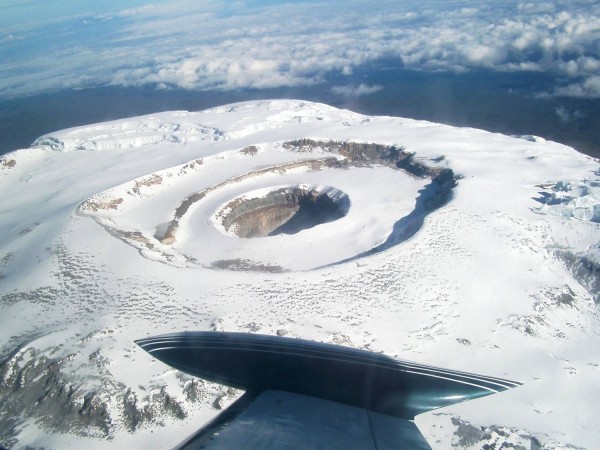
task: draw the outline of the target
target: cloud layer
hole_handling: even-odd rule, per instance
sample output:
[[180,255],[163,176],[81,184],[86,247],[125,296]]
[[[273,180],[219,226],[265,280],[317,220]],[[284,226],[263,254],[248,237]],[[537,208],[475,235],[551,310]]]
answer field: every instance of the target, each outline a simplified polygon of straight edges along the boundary
[[[599,98],[600,94],[600,4],[595,0],[525,2],[489,0],[477,2],[462,0],[447,2],[442,0],[361,2],[333,1],[309,1],[281,3],[254,1],[236,2],[173,0],[156,3],[132,0],[117,3],[106,0],[92,12],[80,11],[70,14],[69,1],[61,14],[55,12],[46,19],[17,20],[27,11],[9,6],[0,7],[0,14],[12,19],[1,23],[0,50],[0,97],[16,96],[51,90],[112,84],[228,90],[242,88],[268,88],[322,83],[331,74],[350,77],[355,69],[383,59],[395,60],[409,69],[460,71],[485,68],[500,71],[529,71],[549,73],[560,81],[548,95]],[[332,90],[341,95],[368,95],[378,86],[353,85],[350,78]],[[44,0],[33,0],[30,5]]]

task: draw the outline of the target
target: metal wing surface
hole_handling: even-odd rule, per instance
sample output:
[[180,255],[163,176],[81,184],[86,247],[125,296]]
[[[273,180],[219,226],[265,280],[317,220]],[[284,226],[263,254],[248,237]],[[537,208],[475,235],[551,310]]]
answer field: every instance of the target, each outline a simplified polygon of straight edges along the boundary
[[203,332],[184,332],[153,337],[136,341],[144,350],[165,363],[194,376],[247,391],[238,401],[184,443],[181,448],[233,449],[237,448],[252,449],[294,448],[303,449],[430,449],[412,420],[416,415],[434,409],[492,394],[521,385],[516,382],[418,364],[367,351],[297,339],[241,333]]

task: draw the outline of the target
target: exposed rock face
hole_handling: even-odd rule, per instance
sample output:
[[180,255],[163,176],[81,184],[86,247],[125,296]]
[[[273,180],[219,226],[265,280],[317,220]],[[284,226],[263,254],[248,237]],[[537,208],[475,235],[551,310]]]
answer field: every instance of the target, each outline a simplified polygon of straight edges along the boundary
[[[0,416],[0,442],[4,445],[12,446],[17,444],[16,436],[24,418],[35,417],[39,426],[65,433],[103,438],[109,438],[119,423],[131,432],[148,423],[160,423],[168,416],[180,419],[186,418],[187,414],[182,404],[168,393],[165,386],[154,387],[142,399],[121,383],[106,381],[92,390],[69,376],[69,362],[78,356],[73,354],[60,358],[50,358],[31,348],[15,351],[15,353],[0,363],[0,402],[3,407],[3,412]],[[206,389],[196,380],[196,385],[183,387],[191,402],[199,402]],[[99,361],[99,351],[89,356],[90,361],[100,364],[99,371],[102,372],[103,362]]]
[[9,160],[5,158],[0,158],[0,168],[12,168],[16,166],[16,160],[12,159]]
[[318,147],[328,152],[338,153],[348,158],[351,162],[356,164],[361,162],[368,163],[392,163],[396,161],[400,154],[404,152],[403,147],[372,143],[345,142],[339,141],[318,141],[310,139],[297,139],[299,140],[289,141],[282,144],[282,147],[289,150],[300,152],[308,152]]
[[222,222],[225,228],[241,238],[249,238],[269,236],[280,234],[294,234],[322,223],[330,222],[345,216],[349,207],[349,200],[346,194],[335,191],[321,191],[298,186],[282,188],[272,191],[263,197],[247,199],[237,199],[226,205],[226,209],[231,209]]
[[562,260],[567,268],[578,282],[587,289],[592,296],[596,304],[600,305],[600,265],[597,260],[590,255],[586,254],[578,254],[565,250],[555,250],[554,253],[558,259]]
[[458,417],[451,417],[451,422],[455,429],[452,444],[453,448],[470,449],[499,450],[503,449],[526,450],[553,450],[564,449],[581,450],[580,448],[565,443],[552,441],[542,442],[528,431],[519,429],[494,425],[478,427]]
[[75,383],[68,381],[64,375],[65,369],[71,357],[52,359],[38,355],[32,350],[17,352],[0,366],[0,397],[6,413],[0,420],[0,441],[12,444],[10,437],[15,435],[14,430],[19,424],[22,415],[37,418],[42,424],[58,430],[84,435],[107,436],[111,425],[111,419],[105,401],[94,392],[85,392]]

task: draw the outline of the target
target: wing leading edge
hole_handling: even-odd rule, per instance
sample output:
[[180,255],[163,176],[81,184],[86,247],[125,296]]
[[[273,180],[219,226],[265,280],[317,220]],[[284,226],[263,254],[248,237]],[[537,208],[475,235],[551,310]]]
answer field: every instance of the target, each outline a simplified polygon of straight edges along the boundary
[[297,339],[241,333],[207,332],[184,332],[153,337],[136,341],[139,346],[164,363],[194,376],[247,391],[245,395],[186,442],[182,448],[365,448],[426,449],[430,448],[412,421],[416,415],[434,409],[492,394],[521,385],[513,381],[455,371],[399,360],[367,351]]

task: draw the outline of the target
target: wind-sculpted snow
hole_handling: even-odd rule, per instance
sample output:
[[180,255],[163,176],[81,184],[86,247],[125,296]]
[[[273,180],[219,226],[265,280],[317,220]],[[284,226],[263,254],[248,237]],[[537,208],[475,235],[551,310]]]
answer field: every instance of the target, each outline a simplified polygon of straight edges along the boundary
[[166,122],[166,113],[160,114],[158,119],[150,116],[141,121],[120,121],[88,127],[81,127],[63,132],[60,137],[50,136],[43,136],[37,139],[31,146],[46,147],[56,151],[75,151],[79,150],[90,151],[140,147],[149,144],[154,144],[162,142],[183,143],[205,140],[218,140],[223,139],[222,133],[216,129],[202,126],[201,124],[187,121],[187,112],[168,113],[176,122]]
[[[600,329],[597,300],[600,227],[590,206],[597,195],[599,163],[564,146],[539,139],[529,140],[401,118],[364,116],[318,104],[290,100],[236,104],[205,111],[165,113],[61,131],[45,136],[47,143],[97,151],[56,151],[46,144],[4,155],[0,165],[0,444],[12,448],[122,447],[127,448],[173,447],[240,394],[190,378],[153,360],[132,342],[146,336],[185,330],[247,331],[306,338],[363,348],[426,364],[522,381],[524,385],[510,392],[417,417],[417,423],[434,448],[535,445],[542,449],[594,448],[600,440],[600,423],[597,417]],[[294,233],[250,238],[231,235],[239,225],[264,231],[291,215],[302,197],[317,198],[327,195],[308,227],[291,227]],[[196,124],[179,139],[145,139],[149,136],[176,136],[189,124]],[[344,214],[332,214],[330,199],[337,199]],[[237,221],[248,209],[255,213]]]

